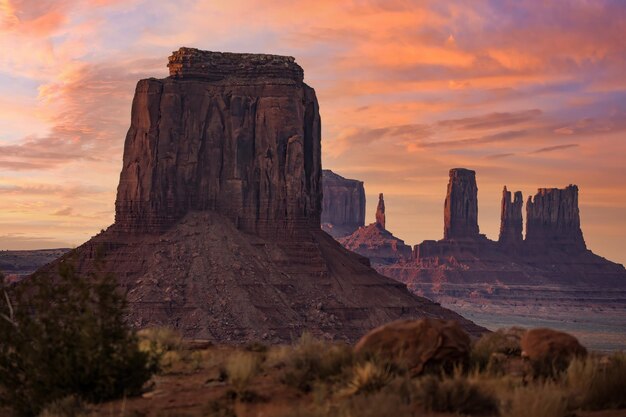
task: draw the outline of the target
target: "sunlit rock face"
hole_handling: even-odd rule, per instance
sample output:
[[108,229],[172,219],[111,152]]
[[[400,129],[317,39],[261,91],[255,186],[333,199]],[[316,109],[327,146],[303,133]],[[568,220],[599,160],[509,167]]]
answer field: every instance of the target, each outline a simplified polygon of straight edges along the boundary
[[191,210],[214,210],[228,217],[242,230],[265,236],[275,234],[294,233],[300,229],[319,228],[321,207],[320,119],[315,91],[303,82],[303,71],[290,56],[221,53],[182,48],[169,57],[170,77],[162,80],[146,79],[138,83],[132,107],[131,125],[126,138],[123,163],[116,203],[116,224],[121,228],[136,232],[161,232]]

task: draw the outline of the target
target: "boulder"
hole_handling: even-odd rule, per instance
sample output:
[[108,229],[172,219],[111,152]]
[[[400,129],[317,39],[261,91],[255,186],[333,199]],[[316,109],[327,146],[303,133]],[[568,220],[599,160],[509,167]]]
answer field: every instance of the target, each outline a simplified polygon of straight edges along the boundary
[[534,366],[536,373],[545,374],[550,374],[554,371],[562,370],[566,368],[574,357],[583,357],[587,355],[587,351],[579,342],[577,338],[567,333],[546,328],[529,329],[522,337],[520,343],[522,351],[521,353],[522,357],[527,358]]
[[441,370],[450,371],[457,365],[464,365],[468,363],[470,351],[470,337],[456,321],[426,318],[425,319],[396,321],[379,327],[369,332],[359,340],[355,347],[355,354],[365,356],[371,356],[407,367],[414,376],[430,370],[437,372]]

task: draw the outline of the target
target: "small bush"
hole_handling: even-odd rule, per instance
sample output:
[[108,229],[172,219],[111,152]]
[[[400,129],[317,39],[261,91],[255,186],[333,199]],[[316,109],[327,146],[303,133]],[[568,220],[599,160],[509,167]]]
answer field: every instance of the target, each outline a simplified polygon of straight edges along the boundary
[[507,356],[519,356],[521,352],[520,342],[517,333],[509,334],[507,330],[502,329],[492,333],[485,334],[474,343],[470,356],[470,362],[475,369],[482,370],[488,369],[493,363],[494,358],[501,354]]
[[369,394],[379,391],[390,383],[393,378],[393,374],[388,366],[385,366],[369,361],[356,365],[353,370],[353,376],[348,385],[347,394],[359,394],[364,393]]
[[567,415],[567,409],[568,403],[565,395],[562,389],[554,383],[549,381],[540,381],[531,385],[518,387],[503,394],[500,413],[501,417],[563,417]]
[[78,276],[67,260],[60,267],[58,276],[52,277],[41,275],[30,277],[16,286],[7,286],[0,280],[0,397],[0,405],[10,406],[18,416],[35,416],[47,405],[72,395],[85,401],[94,402],[138,394],[156,369],[148,354],[139,350],[137,336],[125,325],[124,318],[126,304],[123,296],[118,293],[116,280],[110,275]]
[[227,359],[225,370],[228,376],[228,380],[239,395],[243,394],[247,389],[251,380],[259,372],[259,359],[255,354],[247,352],[236,352]]
[[465,376],[456,371],[452,376],[442,378],[432,375],[427,375],[415,381],[413,400],[416,404],[428,411],[457,413],[477,415],[484,414],[491,414],[497,411],[497,402],[495,396],[491,394],[488,390],[481,386],[479,382],[471,381]]
[[163,354],[169,351],[176,351],[182,349],[182,335],[176,330],[166,327],[154,327],[140,330],[137,334],[140,342],[140,347],[143,351],[152,352],[159,354]]
[[602,361],[598,358],[590,357],[583,359],[574,359],[570,364],[565,375],[565,381],[572,395],[572,407],[596,410],[612,408],[626,408],[626,353],[616,353]]
[[295,345],[292,350],[285,355],[285,372],[282,380],[285,384],[296,388],[304,392],[310,392],[317,381],[331,382],[336,382],[337,378],[343,373],[346,368],[352,365],[353,361],[352,349],[349,346],[328,344],[315,339],[306,332]]

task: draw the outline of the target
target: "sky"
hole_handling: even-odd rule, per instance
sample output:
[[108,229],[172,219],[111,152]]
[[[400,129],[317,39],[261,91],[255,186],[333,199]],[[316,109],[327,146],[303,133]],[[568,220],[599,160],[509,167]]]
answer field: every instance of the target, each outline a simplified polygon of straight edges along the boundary
[[582,227],[589,249],[614,261],[626,264],[626,2],[619,0],[477,0],[471,1],[337,0],[0,0],[0,185],[0,249],[29,249],[79,245],[113,222],[115,194],[121,168],[123,143],[130,121],[130,108],[136,82],[142,78],[167,76],[167,57],[181,46],[220,51],[270,53],[294,56],[305,72],[305,81],[317,91],[322,119],[323,166],[346,177],[364,180],[368,199],[367,220],[373,222],[378,193],[385,193],[388,229],[410,244],[443,236],[443,206],[449,168],[462,167],[477,170],[480,231],[497,240],[502,187],[523,192],[525,199],[540,187],[579,186]]

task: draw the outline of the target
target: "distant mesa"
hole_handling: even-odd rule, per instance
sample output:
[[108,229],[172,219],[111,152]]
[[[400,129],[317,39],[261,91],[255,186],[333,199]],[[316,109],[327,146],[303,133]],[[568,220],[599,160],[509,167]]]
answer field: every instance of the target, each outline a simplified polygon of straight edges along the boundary
[[414,246],[410,253],[403,241],[395,237],[386,229],[376,228],[377,223],[359,229],[351,235],[338,239],[345,247],[370,259],[373,267],[383,274],[406,284],[416,293],[450,305],[464,303],[498,304],[508,299],[512,305],[543,301],[549,304],[550,297],[557,297],[562,305],[574,304],[582,298],[611,309],[621,304],[626,293],[626,271],[623,266],[606,260],[587,249],[580,224],[580,213],[578,205],[578,189],[574,184],[563,188],[542,188],[526,203],[526,235],[523,234],[523,197],[521,192],[511,192],[504,186],[501,204],[501,223],[498,241],[492,241],[480,232],[478,221],[478,190],[475,171],[462,168],[450,169],[446,196],[444,202],[444,235],[442,240],[427,240]]
[[59,263],[74,262],[79,273],[110,272],[116,276],[129,301],[129,322],[138,328],[161,325],[179,328],[185,336],[235,344],[257,339],[268,343],[289,342],[306,329],[318,337],[355,341],[373,327],[402,318],[436,317],[457,320],[470,332],[477,335],[485,330],[431,301],[411,294],[405,285],[376,273],[365,258],[346,250],[320,228],[322,219],[351,232],[364,224],[365,198],[361,181],[347,180],[321,168],[321,124],[315,91],[303,82],[303,71],[293,58],[272,55],[219,53],[181,47],[169,57],[170,76],[164,79],[146,79],[138,82],[132,106],[131,122],[124,146],[123,164],[117,193],[115,224],[55,263],[42,268],[39,272],[54,274]]
[[366,200],[363,182],[356,180],[344,178],[330,170],[322,170],[323,195],[322,212],[321,217],[322,229],[335,238],[339,238],[349,235],[365,224],[365,218]]

